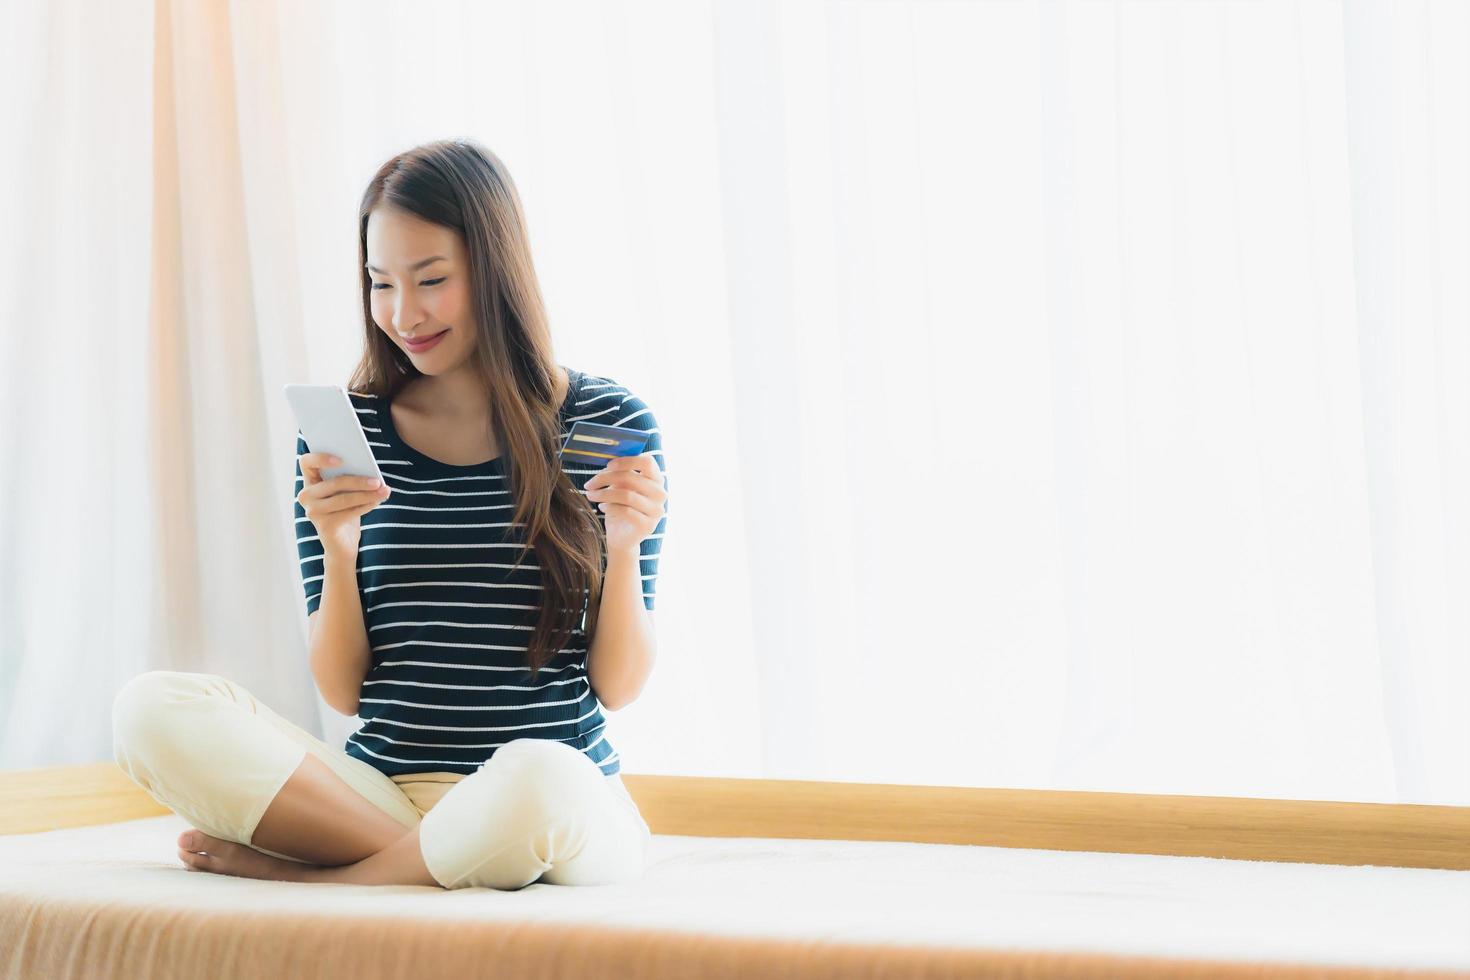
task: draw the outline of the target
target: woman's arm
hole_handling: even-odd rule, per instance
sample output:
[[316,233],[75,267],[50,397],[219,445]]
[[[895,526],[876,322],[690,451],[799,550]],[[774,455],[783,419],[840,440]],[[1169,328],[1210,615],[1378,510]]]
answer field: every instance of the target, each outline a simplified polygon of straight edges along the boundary
[[324,559],[324,585],[319,608],[309,618],[309,664],[318,688],[326,702],[341,714],[351,716],[357,713],[362,684],[371,665],[372,651],[365,627],[357,580],[355,554],[336,554],[327,552]]
[[588,679],[598,700],[610,710],[618,710],[637,698],[651,673],[656,653],[656,640],[651,611],[646,608],[641,583],[640,549],[636,547],[609,552],[595,634],[588,656]]

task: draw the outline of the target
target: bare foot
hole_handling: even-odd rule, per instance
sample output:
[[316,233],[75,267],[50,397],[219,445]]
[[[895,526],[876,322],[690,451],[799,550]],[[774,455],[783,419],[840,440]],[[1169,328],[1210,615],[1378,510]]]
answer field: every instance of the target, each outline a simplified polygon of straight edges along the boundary
[[178,855],[188,869],[267,880],[304,881],[301,871],[309,866],[274,857],[249,846],[216,838],[191,827],[178,838]]

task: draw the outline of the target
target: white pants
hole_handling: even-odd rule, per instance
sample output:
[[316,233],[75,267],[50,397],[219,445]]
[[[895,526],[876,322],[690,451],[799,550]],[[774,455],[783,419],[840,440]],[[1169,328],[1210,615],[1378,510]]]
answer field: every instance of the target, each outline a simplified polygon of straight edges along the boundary
[[[204,833],[248,846],[262,815],[308,753],[315,755],[364,798],[408,828],[419,827],[421,852],[429,872],[444,888],[485,887],[512,891],[538,880],[553,884],[584,885],[623,883],[641,876],[651,830],[617,776],[604,776],[598,764],[568,743],[524,737],[504,744],[473,773],[417,773],[391,777],[282,718],[239,685],[219,675],[151,670],[129,680],[115,696],[112,719],[115,760],[153,798]],[[257,847],[263,852],[292,861],[298,858]]]

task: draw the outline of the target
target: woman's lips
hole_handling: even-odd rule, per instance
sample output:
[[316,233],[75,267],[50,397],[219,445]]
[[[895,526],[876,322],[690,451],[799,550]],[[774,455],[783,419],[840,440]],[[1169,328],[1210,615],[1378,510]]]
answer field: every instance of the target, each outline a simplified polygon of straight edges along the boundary
[[418,352],[426,350],[435,345],[440,338],[449,331],[447,327],[445,330],[417,342],[412,340],[405,339],[405,343],[412,352]]

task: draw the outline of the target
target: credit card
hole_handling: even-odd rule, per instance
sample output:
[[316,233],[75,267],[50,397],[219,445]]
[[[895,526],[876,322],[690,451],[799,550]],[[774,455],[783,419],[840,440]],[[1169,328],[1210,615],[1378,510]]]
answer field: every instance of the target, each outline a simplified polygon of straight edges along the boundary
[[559,453],[559,460],[601,469],[613,458],[639,455],[645,451],[651,438],[651,433],[640,430],[581,421],[576,421]]

